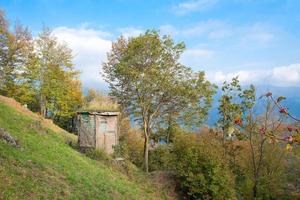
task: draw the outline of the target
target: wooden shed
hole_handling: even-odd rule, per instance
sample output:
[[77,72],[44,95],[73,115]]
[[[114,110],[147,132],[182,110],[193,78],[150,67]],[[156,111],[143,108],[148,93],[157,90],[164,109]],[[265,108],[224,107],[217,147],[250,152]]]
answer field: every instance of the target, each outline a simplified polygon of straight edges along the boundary
[[101,149],[105,151],[110,154],[113,153],[113,147],[118,144],[118,120],[119,112],[103,111],[83,111],[77,113],[77,119],[78,141],[80,148],[85,149],[92,148],[97,149]]

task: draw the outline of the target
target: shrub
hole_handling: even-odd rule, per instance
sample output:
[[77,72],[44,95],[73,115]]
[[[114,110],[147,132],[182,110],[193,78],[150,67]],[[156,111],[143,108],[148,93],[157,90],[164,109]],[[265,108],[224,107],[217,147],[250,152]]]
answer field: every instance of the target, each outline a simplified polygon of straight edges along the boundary
[[176,163],[175,167],[177,176],[183,189],[191,199],[235,199],[234,183],[234,179],[226,163],[219,152],[215,150],[213,146],[206,146],[204,142],[201,139],[201,137],[194,134],[185,134],[175,138],[174,147],[174,152]]
[[84,152],[86,156],[92,159],[100,161],[106,161],[107,163],[112,161],[112,159],[104,150],[96,149],[98,150],[92,149],[86,149]]
[[125,132],[120,134],[119,143],[115,148],[115,156],[118,157],[122,157],[129,160],[134,164],[139,167],[141,167],[143,162],[143,141],[142,134],[139,130],[130,128]]
[[172,153],[172,147],[173,146],[164,144],[165,145],[160,145],[151,151],[149,153],[149,167],[150,171],[161,170],[172,170],[174,165],[173,163],[174,159],[174,155]]

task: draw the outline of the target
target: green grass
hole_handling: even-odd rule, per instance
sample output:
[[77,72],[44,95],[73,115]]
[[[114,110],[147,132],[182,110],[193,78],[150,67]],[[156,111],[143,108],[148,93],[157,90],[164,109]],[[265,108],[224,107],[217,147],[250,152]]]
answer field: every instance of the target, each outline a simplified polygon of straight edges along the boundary
[[51,130],[44,127],[47,131],[41,132],[31,127],[36,122],[32,118],[3,103],[0,102],[0,128],[6,129],[12,136],[18,140],[22,148],[18,149],[9,145],[0,139],[0,199],[160,199],[161,194],[157,192],[154,188],[129,178],[115,169],[95,160],[90,159],[72,148],[66,142],[66,140],[75,139],[73,135],[66,133],[56,133]]

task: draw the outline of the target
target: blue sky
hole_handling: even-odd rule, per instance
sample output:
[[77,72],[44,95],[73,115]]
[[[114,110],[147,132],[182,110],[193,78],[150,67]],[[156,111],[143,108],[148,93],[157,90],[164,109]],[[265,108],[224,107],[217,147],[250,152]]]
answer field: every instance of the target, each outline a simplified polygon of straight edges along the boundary
[[44,25],[49,26],[60,41],[67,42],[75,54],[74,61],[76,67],[82,71],[81,78],[85,86],[102,87],[104,83],[99,73],[107,51],[109,51],[112,41],[122,34],[126,36],[135,36],[150,28],[159,29],[162,34],[169,34],[177,41],[185,41],[187,48],[181,59],[183,63],[191,67],[196,71],[205,70],[207,74],[207,78],[215,83],[219,83],[232,77],[238,75],[243,83],[253,83],[259,85],[271,85],[288,87],[300,85],[300,1],[296,0],[189,0],[185,1],[157,0],[115,0],[109,1],[79,0],[1,0],[0,5],[6,12],[8,19],[12,22],[19,20],[23,24],[29,27],[35,36]]

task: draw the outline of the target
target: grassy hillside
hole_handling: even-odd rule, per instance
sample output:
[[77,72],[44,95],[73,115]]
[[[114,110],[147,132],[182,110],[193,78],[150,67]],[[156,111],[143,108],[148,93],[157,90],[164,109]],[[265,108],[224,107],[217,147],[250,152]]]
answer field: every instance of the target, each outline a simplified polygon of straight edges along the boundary
[[19,141],[20,148],[13,147],[0,138],[0,199],[162,199],[161,194],[153,187],[147,184],[146,186],[131,179],[114,169],[98,161],[90,159],[72,148],[65,142],[68,140],[76,140],[75,136],[70,134],[55,126],[50,121],[44,120],[35,115],[12,100],[0,96],[0,128],[4,128],[9,134]]

